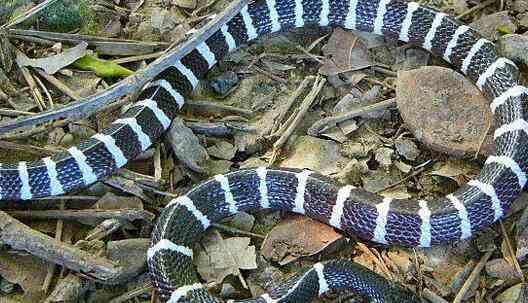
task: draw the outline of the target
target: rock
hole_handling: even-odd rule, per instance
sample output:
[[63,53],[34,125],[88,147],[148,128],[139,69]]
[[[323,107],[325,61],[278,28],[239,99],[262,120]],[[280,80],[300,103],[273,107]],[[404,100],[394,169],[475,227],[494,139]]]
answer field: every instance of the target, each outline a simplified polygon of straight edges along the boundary
[[121,281],[125,282],[136,277],[146,269],[146,262],[147,252],[149,245],[149,239],[130,239],[108,242],[107,247],[107,259],[117,262],[123,267],[123,273],[120,277]]
[[[488,131],[488,127],[493,124],[493,118],[486,99],[470,81],[460,74],[450,69],[430,66],[411,71],[399,72],[396,87],[397,102],[400,113],[408,128],[412,131],[416,138],[431,148],[440,152],[460,157],[467,156],[474,156],[478,149],[481,155],[488,155],[493,149],[492,135],[493,127]],[[479,147],[485,135],[484,143]]]
[[389,186],[394,183],[393,178],[385,171],[380,169],[380,170],[371,171],[366,175],[361,176],[361,180],[363,184],[363,188],[367,191],[375,193],[381,191]]
[[528,9],[528,0],[515,0],[512,4],[512,8],[515,12],[522,13],[527,11]]
[[518,279],[518,275],[515,269],[509,262],[504,259],[500,258],[501,259],[496,259],[488,261],[485,266],[487,274],[491,277],[507,281],[515,280]]
[[205,170],[198,164],[208,159],[207,151],[201,146],[199,140],[190,129],[186,126],[181,118],[175,118],[167,134],[167,138],[175,155],[185,166],[198,173],[205,173]]
[[196,8],[196,4],[197,6],[196,0],[172,0],[172,1],[176,6],[188,9],[192,9]]
[[416,145],[412,140],[402,138],[398,138],[395,142],[395,146],[398,153],[398,154],[402,156],[408,160],[412,161],[416,160],[416,159],[420,153],[420,151]]
[[209,176],[213,176],[219,174],[224,174],[229,171],[231,167],[233,164],[233,162],[226,160],[207,160],[204,165],[206,169],[205,170]]
[[497,46],[500,54],[516,62],[521,64],[528,65],[528,36],[524,35],[514,34],[511,34],[500,37],[497,42]]
[[343,184],[358,183],[361,181],[361,176],[369,171],[366,161],[359,161],[356,159],[352,159],[343,169],[343,170],[336,175],[337,180]]
[[338,152],[338,144],[333,141],[325,140],[309,136],[301,136],[294,143],[289,157],[281,163],[281,166],[291,168],[310,169],[325,175],[334,174],[340,171],[339,163],[345,164],[349,161]]
[[209,81],[209,85],[214,92],[220,96],[224,97],[230,93],[235,86],[239,81],[239,79],[236,73],[232,71],[228,71],[221,74],[213,79]]
[[13,292],[15,288],[16,284],[10,282],[4,279],[0,278],[0,292],[8,294]]
[[428,64],[431,57],[430,53],[422,49],[416,48],[400,47],[395,49],[394,54],[396,60],[396,64],[391,68],[396,71],[405,70],[412,70],[423,66]]
[[379,164],[385,168],[388,168],[392,163],[392,155],[394,154],[394,150],[384,147],[375,151],[375,159]]
[[488,39],[492,41],[497,40],[500,36],[500,32],[505,33],[513,33],[517,31],[517,26],[509,15],[507,11],[502,11],[489,15],[485,16],[474,22],[469,25],[470,27],[474,29]]
[[517,14],[517,21],[518,19],[519,26],[526,27],[528,27],[528,13]]
[[229,160],[233,159],[235,155],[237,150],[235,146],[228,142],[224,141],[221,141],[208,148],[207,147],[207,151],[210,156],[218,159]]

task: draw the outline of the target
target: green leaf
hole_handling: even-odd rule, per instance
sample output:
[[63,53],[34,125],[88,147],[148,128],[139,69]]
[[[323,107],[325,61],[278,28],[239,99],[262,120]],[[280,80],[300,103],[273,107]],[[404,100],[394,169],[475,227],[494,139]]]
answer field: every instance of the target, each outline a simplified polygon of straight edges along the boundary
[[117,64],[110,61],[99,59],[93,56],[89,55],[85,55],[85,56],[77,60],[73,64],[73,66],[79,69],[83,70],[87,70],[95,72],[97,76],[104,77],[125,77],[133,74],[134,72]]
[[497,32],[498,32],[503,35],[508,34],[513,34],[512,29],[507,26],[497,26],[496,28]]

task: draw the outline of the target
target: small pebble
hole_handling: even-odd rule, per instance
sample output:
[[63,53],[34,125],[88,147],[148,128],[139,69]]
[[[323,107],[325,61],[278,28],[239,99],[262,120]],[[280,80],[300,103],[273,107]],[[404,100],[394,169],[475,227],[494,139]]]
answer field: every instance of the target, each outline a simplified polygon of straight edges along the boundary
[[397,151],[399,155],[403,156],[406,159],[412,161],[416,160],[420,152],[418,148],[414,142],[408,139],[402,139],[400,138],[395,141],[395,146]]
[[8,294],[13,292],[15,287],[15,284],[11,283],[8,281],[4,279],[0,278],[0,292],[2,292]]
[[498,39],[497,44],[500,54],[518,63],[526,65],[528,64],[528,36],[524,35],[513,34],[509,34],[501,37]]
[[236,73],[232,71],[227,71],[218,76],[212,80],[209,81],[209,84],[212,90],[217,94],[222,97],[227,95],[234,87],[237,83],[238,83],[239,79]]
[[375,151],[375,160],[382,166],[386,168],[390,166],[392,163],[392,155],[394,154],[394,150],[387,148],[383,147]]

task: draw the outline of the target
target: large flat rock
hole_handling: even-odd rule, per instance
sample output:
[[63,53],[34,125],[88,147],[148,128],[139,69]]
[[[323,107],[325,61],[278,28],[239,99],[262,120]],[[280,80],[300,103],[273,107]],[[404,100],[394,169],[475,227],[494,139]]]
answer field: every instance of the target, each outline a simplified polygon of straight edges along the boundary
[[430,66],[414,70],[399,72],[398,74],[396,91],[398,108],[406,125],[414,134],[416,138],[431,148],[437,151],[460,157],[474,156],[479,148],[484,136],[486,136],[480,150],[480,155],[488,155],[493,149],[493,119],[489,106],[489,102],[481,93],[472,82],[456,71],[441,67]]

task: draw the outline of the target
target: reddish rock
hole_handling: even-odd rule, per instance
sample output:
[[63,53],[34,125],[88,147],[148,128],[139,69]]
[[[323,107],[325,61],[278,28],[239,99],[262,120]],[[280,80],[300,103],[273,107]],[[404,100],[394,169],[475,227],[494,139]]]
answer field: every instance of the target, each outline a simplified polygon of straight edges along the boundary
[[417,139],[436,151],[460,157],[469,157],[474,156],[480,145],[485,134],[486,138],[480,149],[480,155],[488,155],[493,149],[493,119],[489,106],[489,102],[481,93],[472,82],[456,71],[447,68],[430,66],[415,70],[399,72],[396,90],[398,107],[402,117],[407,126],[414,134]]

